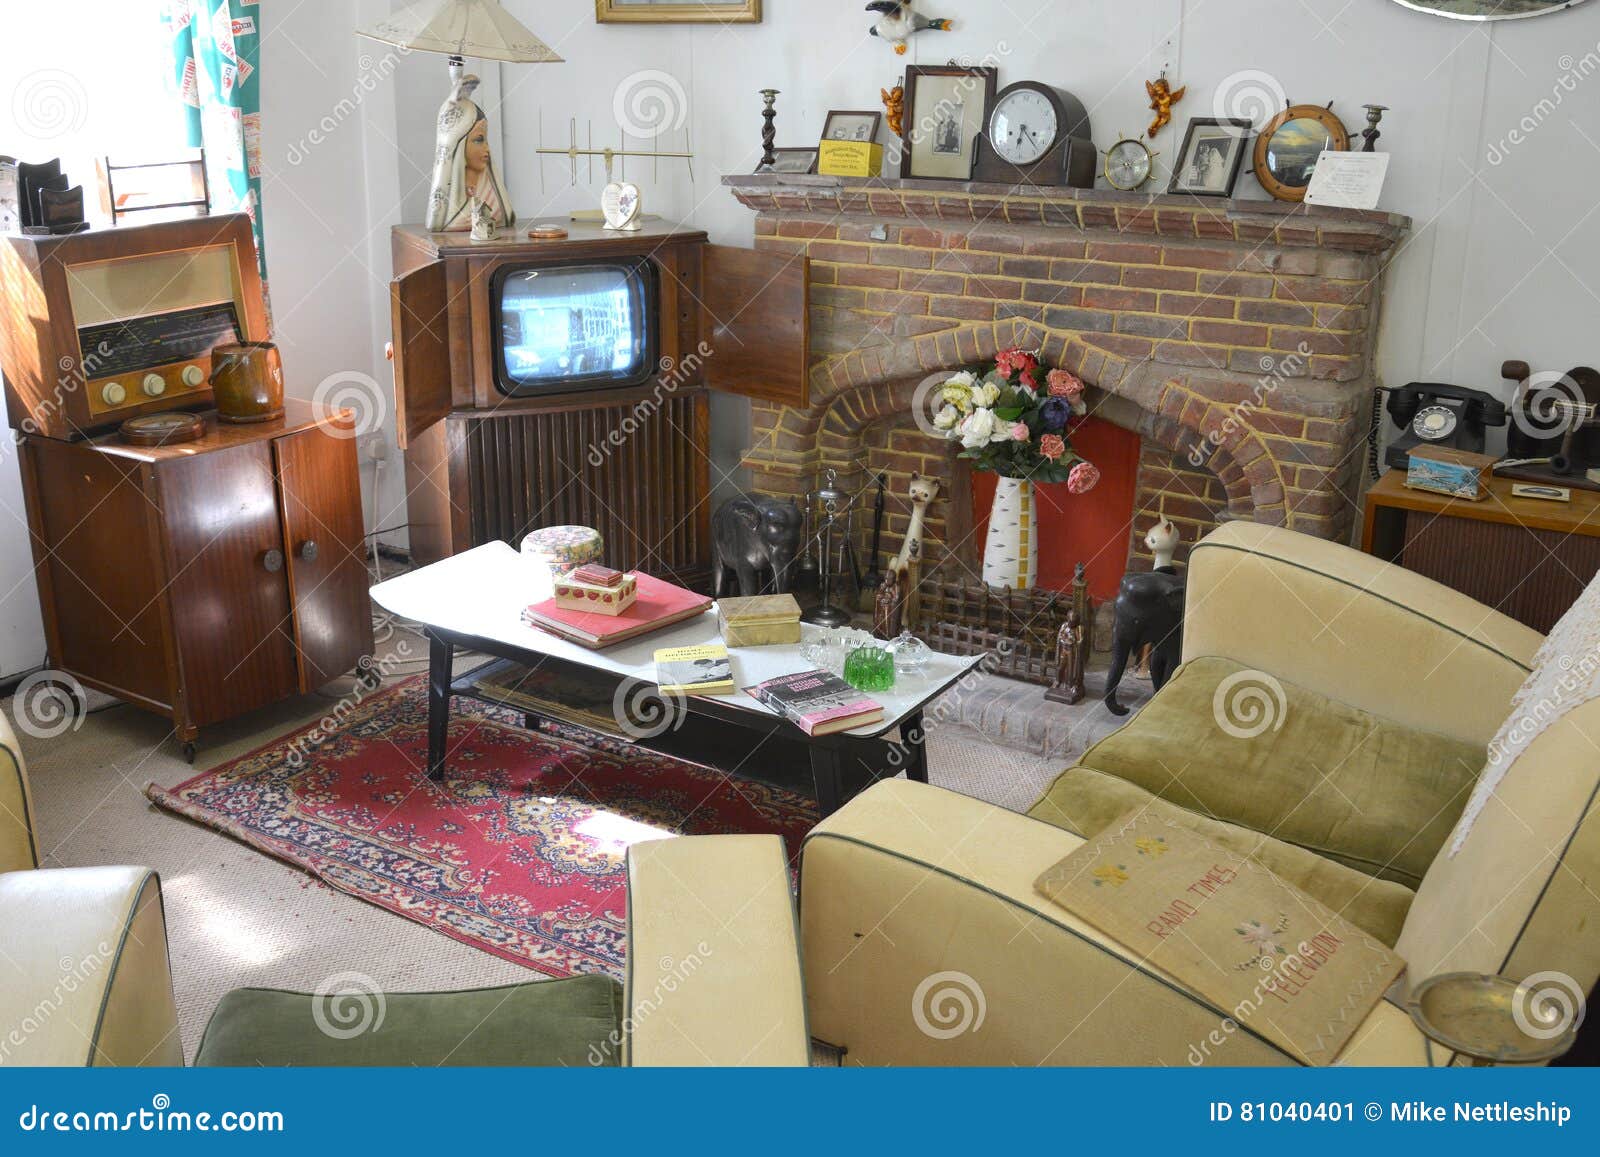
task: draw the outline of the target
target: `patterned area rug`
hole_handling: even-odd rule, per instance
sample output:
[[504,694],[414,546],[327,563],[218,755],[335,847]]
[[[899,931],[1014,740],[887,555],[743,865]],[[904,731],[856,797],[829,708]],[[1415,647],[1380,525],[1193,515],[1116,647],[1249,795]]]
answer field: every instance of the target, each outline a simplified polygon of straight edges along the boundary
[[332,887],[434,928],[444,934],[555,977],[600,972],[621,978],[625,947],[625,851],[631,843],[679,834],[776,833],[785,837],[792,858],[816,817],[815,802],[797,793],[682,761],[566,726],[530,733],[516,714],[458,698],[450,729],[451,750],[445,783],[426,779],[426,685],[419,675],[370,696],[328,729],[309,727],[167,790],[150,784],[145,790],[151,801],[309,871]]

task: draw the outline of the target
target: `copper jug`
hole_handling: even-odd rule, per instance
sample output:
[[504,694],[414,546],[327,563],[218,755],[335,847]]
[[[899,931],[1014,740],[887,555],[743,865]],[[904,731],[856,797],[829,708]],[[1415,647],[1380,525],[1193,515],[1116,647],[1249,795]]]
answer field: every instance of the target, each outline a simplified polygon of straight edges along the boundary
[[219,419],[231,423],[260,423],[282,418],[284,411],[284,392],[280,353],[277,346],[269,341],[218,344],[210,352],[212,367],[210,378]]

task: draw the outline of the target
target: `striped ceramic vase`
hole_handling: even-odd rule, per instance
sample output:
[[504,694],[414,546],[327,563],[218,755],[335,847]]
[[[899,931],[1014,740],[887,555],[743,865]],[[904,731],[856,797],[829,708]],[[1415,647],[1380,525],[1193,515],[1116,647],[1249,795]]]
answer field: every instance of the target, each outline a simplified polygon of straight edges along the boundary
[[982,577],[987,586],[1029,589],[1035,585],[1038,567],[1038,548],[1033,485],[1029,480],[1001,476],[996,479],[994,499],[989,518],[982,564]]

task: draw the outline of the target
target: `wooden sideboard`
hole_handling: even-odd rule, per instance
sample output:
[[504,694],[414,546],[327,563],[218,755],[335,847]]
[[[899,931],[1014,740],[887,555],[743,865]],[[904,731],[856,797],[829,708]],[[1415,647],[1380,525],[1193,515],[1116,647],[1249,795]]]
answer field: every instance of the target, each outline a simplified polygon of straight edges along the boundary
[[1600,569],[1600,493],[1573,488],[1571,502],[1563,503],[1512,496],[1512,481],[1496,478],[1489,481],[1487,497],[1475,502],[1406,488],[1402,471],[1390,470],[1367,492],[1362,549],[1453,588],[1540,632],[1546,634]]
[[289,399],[283,419],[255,425],[226,425],[207,413],[205,434],[197,441],[157,448],[129,446],[115,434],[71,442],[29,435],[20,442],[23,483],[51,666],[90,686],[170,719],[190,759],[199,729],[298,693],[306,693],[368,661],[373,642],[356,453],[348,413],[321,413],[309,403]]

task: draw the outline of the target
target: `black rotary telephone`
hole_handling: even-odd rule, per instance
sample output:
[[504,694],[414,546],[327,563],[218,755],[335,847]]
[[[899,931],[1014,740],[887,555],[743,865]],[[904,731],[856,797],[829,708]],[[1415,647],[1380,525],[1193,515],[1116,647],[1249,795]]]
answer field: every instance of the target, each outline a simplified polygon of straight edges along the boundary
[[1390,443],[1383,457],[1386,465],[1403,470],[1407,468],[1410,451],[1419,445],[1443,446],[1479,453],[1484,452],[1486,426],[1504,426],[1508,419],[1506,405],[1485,392],[1449,384],[1414,382],[1398,388],[1379,387],[1374,391],[1371,420],[1368,438],[1370,471],[1375,480],[1379,473],[1378,443],[1380,398],[1386,392],[1389,396],[1385,408],[1401,434]]

